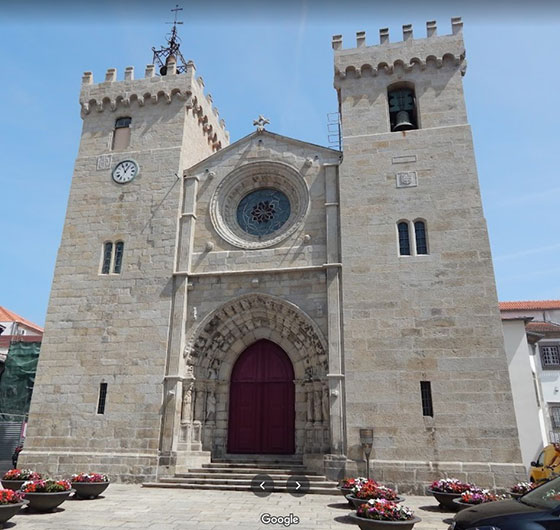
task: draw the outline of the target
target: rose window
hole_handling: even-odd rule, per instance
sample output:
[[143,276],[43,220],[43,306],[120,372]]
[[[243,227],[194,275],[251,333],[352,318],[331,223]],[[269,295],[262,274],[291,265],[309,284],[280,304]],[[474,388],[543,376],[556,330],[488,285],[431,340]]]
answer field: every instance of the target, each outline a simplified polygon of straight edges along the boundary
[[272,233],[280,229],[286,222],[290,216],[291,209],[289,199],[285,194],[278,190],[272,189],[257,189],[244,197],[240,202],[237,208],[237,220],[240,227],[249,234],[256,236],[264,236]]

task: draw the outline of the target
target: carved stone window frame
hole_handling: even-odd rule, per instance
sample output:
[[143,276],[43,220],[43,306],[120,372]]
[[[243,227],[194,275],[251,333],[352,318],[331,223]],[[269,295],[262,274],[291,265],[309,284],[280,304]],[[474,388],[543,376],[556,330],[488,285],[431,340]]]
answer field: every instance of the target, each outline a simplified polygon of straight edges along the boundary
[[[309,191],[305,181],[297,169],[285,163],[269,161],[261,161],[246,164],[234,170],[224,178],[215,191],[210,202],[210,216],[214,229],[224,240],[236,247],[246,249],[262,249],[271,247],[283,241],[293,234],[302,224],[309,209]],[[266,188],[276,189],[285,194],[290,202],[291,213],[288,219],[280,229],[270,234],[260,237],[247,233],[239,224],[237,220],[237,209],[241,200],[251,192]]]

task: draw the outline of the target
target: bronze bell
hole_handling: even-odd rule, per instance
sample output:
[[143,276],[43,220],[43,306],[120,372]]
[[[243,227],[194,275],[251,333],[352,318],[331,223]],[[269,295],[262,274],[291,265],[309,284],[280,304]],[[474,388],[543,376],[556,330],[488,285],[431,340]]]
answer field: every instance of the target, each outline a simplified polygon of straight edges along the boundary
[[397,113],[396,117],[396,121],[392,131],[404,131],[413,129],[416,127],[410,122],[409,113],[406,111],[402,110]]
[[164,76],[167,75],[167,71],[169,63],[171,62],[176,63],[176,59],[175,56],[171,54],[167,57],[165,65],[160,68],[160,75]]

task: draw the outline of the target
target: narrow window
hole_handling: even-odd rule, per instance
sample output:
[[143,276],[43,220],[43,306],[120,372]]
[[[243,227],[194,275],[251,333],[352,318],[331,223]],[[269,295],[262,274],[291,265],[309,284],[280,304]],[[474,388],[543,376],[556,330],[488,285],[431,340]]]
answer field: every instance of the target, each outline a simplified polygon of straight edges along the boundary
[[421,221],[415,221],[414,224],[415,235],[416,249],[416,255],[423,255],[428,254],[427,243],[426,231],[425,222]]
[[409,255],[411,254],[410,250],[410,246],[409,227],[408,223],[403,221],[398,223],[399,251],[400,255]]
[[114,129],[112,149],[115,150],[121,150],[125,149],[129,146],[130,140],[130,131],[131,117],[123,117],[116,120]]
[[120,241],[115,243],[115,254],[114,267],[113,272],[118,274],[121,272],[122,264],[123,253],[124,247],[124,242]]
[[433,417],[434,416],[433,412],[433,408],[431,388],[431,381],[420,381],[421,390],[422,408],[423,412],[423,416],[429,416]]
[[388,92],[388,97],[391,132],[404,131],[418,128],[417,121],[417,114],[415,93],[413,88],[400,86],[389,87]]
[[106,399],[107,393],[107,383],[100,383],[99,399],[98,401],[97,414],[104,414],[105,410]]
[[107,242],[104,244],[103,257],[102,270],[102,274],[109,274],[110,270],[112,256],[112,252],[113,246],[112,242]]

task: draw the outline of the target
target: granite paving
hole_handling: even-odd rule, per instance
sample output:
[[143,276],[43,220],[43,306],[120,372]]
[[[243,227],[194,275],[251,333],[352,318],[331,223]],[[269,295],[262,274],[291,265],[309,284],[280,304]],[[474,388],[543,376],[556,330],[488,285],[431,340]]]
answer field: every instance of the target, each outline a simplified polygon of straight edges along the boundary
[[[206,530],[245,529],[249,530],[282,529],[288,527],[281,524],[265,524],[260,521],[262,515],[268,513],[274,516],[288,516],[292,514],[299,518],[299,523],[290,527],[296,530],[340,530],[356,528],[346,517],[350,510],[342,496],[308,495],[297,498],[288,493],[274,493],[262,499],[249,492],[234,491],[230,492],[193,490],[143,488],[139,485],[111,484],[102,497],[92,500],[67,500],[53,513],[39,513],[24,509],[5,524],[4,528],[16,530],[40,529],[73,530],[78,528],[106,530],[115,528],[122,529],[178,530],[189,529]],[[412,508],[423,521],[415,526],[415,530],[446,530],[453,516],[452,513],[441,511],[432,497],[407,496],[404,504]]]

